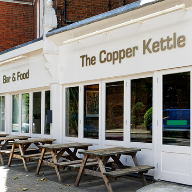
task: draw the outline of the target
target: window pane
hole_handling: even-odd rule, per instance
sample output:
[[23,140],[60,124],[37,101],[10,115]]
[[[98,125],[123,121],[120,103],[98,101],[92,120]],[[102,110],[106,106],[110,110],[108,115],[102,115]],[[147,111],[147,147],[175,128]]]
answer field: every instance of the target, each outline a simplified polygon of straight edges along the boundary
[[120,81],[118,82],[107,83],[106,86],[106,130],[105,132],[106,136],[106,140],[118,140],[122,141],[123,139],[123,124],[124,104],[124,81]]
[[79,104],[79,87],[69,87],[71,88],[66,88],[66,120],[65,118],[66,124],[66,136],[73,137],[78,137],[78,122]]
[[34,92],[33,95],[33,123],[32,132],[36,134],[41,134],[41,92]]
[[0,96],[0,131],[5,131],[5,96]]
[[[45,121],[46,119],[46,111],[49,110],[50,110],[50,91],[45,91]],[[44,134],[50,134],[50,123],[46,123],[46,120],[45,123]]]
[[163,144],[169,145],[190,146],[190,72],[184,72],[186,73],[181,73],[165,75],[163,77],[163,117],[162,121],[163,127]]
[[22,120],[21,118],[22,125],[21,132],[24,133],[29,133],[29,93],[24,93],[26,94],[22,94],[22,118],[21,116]]
[[98,139],[99,127],[99,85],[90,85],[88,86],[84,86],[84,138],[89,138]]
[[149,78],[143,78],[139,79],[131,80],[131,142],[138,142],[151,143],[152,141],[152,77],[147,77]]
[[19,94],[15,95],[12,95],[12,132],[18,132],[19,130]]

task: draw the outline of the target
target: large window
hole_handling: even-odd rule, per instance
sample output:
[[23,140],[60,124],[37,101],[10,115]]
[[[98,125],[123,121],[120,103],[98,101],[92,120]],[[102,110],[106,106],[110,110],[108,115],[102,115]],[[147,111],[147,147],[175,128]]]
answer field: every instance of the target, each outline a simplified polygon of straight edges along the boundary
[[[34,92],[24,93],[12,95],[12,132],[30,133],[37,134],[50,134],[50,123],[46,123],[46,111],[51,109],[50,108],[50,91],[41,91],[37,92]],[[4,105],[2,100],[1,102],[1,96],[0,98],[0,106],[5,106]],[[0,115],[0,124],[1,122],[1,117],[3,120],[3,115],[2,117]],[[1,109],[4,110],[3,107]],[[41,96],[44,95],[43,97]],[[43,127],[44,129],[41,128]]]
[[26,94],[22,94],[22,112],[21,121],[22,125],[21,130],[22,133],[29,133],[29,93],[24,93]]
[[123,134],[124,132],[123,127],[124,105],[124,81],[120,81],[118,82],[106,83],[106,128],[105,132],[106,140],[118,140],[122,141],[123,139]]
[[99,129],[99,86],[97,83],[96,85],[92,85],[84,86],[84,138],[89,138],[98,139]]
[[33,124],[32,133],[39,134],[41,134],[41,92],[34,92],[33,95]]
[[0,96],[0,131],[4,132],[5,130],[5,96]]
[[190,146],[190,72],[186,72],[184,73],[180,73],[165,75],[163,77],[163,105],[162,118],[163,116],[162,122],[163,128],[162,126],[163,136],[163,144],[169,145]]
[[12,132],[19,132],[19,94],[15,94],[17,95],[12,95]]
[[44,134],[50,134],[50,123],[46,123],[46,122],[47,116],[46,118],[47,114],[47,110],[50,110],[50,91],[45,91],[45,123]]
[[151,143],[152,141],[152,90],[152,77],[147,77],[149,78],[144,78],[131,80],[131,141],[134,142],[138,142]]
[[73,137],[78,137],[78,123],[79,105],[79,87],[69,87],[71,88],[66,88],[66,114],[65,118],[66,126],[65,125],[66,131],[66,136]]

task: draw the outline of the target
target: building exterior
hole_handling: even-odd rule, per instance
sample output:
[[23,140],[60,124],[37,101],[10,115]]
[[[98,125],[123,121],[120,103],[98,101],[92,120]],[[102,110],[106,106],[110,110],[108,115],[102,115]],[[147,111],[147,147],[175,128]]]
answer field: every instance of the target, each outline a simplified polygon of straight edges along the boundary
[[[42,24],[43,26],[43,15],[45,11],[46,7],[46,0],[0,0],[0,51],[4,51],[8,49],[12,48],[18,45],[31,41],[40,37],[43,35]],[[97,0],[93,1],[89,0],[82,0],[84,1],[76,0],[54,0],[53,4],[57,17],[57,28],[59,28],[73,23],[93,16],[131,3],[137,0],[121,0],[117,1],[113,0],[102,0],[104,1]]]
[[1,0],[0,3],[0,51],[3,51],[12,48],[16,46],[30,41],[42,36],[43,32],[42,29],[43,13],[46,5],[43,0],[42,1],[20,0],[15,1],[13,0]]
[[[192,157],[190,120],[191,122],[191,74],[192,70],[191,63],[192,59],[191,54],[192,37],[190,32],[192,27],[192,2],[188,0],[155,0],[151,1],[141,0],[60,28],[56,28],[58,24],[53,2],[49,0],[47,8],[45,12],[43,26],[43,37],[6,51],[0,53],[0,131],[12,135],[28,135],[32,137],[49,137],[57,139],[57,143],[68,142],[85,142],[93,144],[92,149],[116,146],[134,147],[143,149],[138,155],[139,163],[155,166],[155,170],[151,170],[148,174],[157,179],[192,185]],[[122,161],[127,165],[132,165],[129,157],[123,156]]]

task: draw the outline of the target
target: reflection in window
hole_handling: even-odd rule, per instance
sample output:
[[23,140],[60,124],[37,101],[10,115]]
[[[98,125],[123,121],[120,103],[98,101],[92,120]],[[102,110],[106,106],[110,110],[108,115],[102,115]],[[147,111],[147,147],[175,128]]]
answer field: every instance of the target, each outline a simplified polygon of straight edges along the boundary
[[50,134],[50,123],[46,123],[46,111],[49,110],[50,110],[50,91],[45,91],[45,124],[44,133],[46,134]]
[[78,137],[78,122],[79,104],[79,87],[69,87],[71,88],[66,88],[66,119],[65,117],[66,125],[65,124],[66,131],[66,136],[73,137]]
[[12,132],[18,132],[19,130],[19,94],[15,95],[12,95]]
[[29,93],[24,93],[26,94],[22,94],[22,114],[21,121],[22,125],[21,130],[22,133],[29,133]]
[[5,96],[0,96],[0,131],[4,132],[5,130]]
[[163,118],[162,122],[163,126],[163,144],[169,145],[190,146],[190,72],[184,72],[186,73],[181,73],[165,75],[163,77]]
[[131,80],[131,141],[134,142],[138,142],[151,143],[152,141],[152,77],[147,77],[149,78],[144,78]]
[[84,138],[89,138],[98,139],[99,127],[99,85],[90,85],[88,86],[84,86]]
[[123,139],[123,132],[124,134],[123,127],[123,121],[124,107],[123,109],[124,103],[124,81],[118,81],[120,82],[116,82],[108,83],[106,85],[106,129],[105,133],[106,137],[106,140],[118,140],[122,141]]
[[41,92],[34,92],[33,95],[33,123],[32,132],[36,134],[41,134]]

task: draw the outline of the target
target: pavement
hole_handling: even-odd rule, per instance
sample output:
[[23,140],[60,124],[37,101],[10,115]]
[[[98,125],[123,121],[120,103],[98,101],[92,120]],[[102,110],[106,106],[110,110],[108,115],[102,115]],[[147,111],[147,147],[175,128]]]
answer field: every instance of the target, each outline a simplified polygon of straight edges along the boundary
[[[5,161],[5,166],[0,166],[0,192],[21,192],[25,191],[32,192],[58,192],[62,191],[69,192],[108,192],[104,182],[102,178],[84,175],[82,177],[79,187],[75,187],[74,184],[77,176],[77,172],[70,170],[61,170],[62,183],[59,183],[56,176],[55,169],[44,165],[41,168],[39,177],[35,175],[37,163],[33,162],[28,162],[27,165],[29,172],[27,173],[25,172],[22,161],[15,158],[12,163],[11,167],[6,167],[7,161]],[[190,186],[181,185],[173,183],[156,181],[149,179],[147,180],[148,184],[147,186],[143,187],[140,178],[134,177],[128,177],[126,178],[120,178],[115,181],[110,180],[111,185],[114,192],[128,192],[126,191],[133,192],[179,192],[192,192],[192,187]]]

